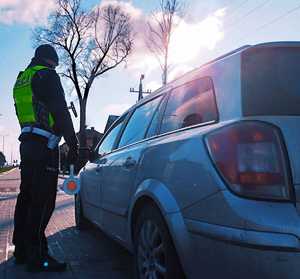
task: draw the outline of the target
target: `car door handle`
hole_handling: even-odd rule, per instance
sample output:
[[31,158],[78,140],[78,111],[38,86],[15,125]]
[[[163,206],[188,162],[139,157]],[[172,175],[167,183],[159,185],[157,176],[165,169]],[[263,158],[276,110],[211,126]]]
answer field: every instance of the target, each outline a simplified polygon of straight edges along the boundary
[[103,165],[107,163],[107,158],[104,158],[99,161],[99,165]]
[[124,163],[123,166],[126,168],[133,168],[136,164],[136,159],[135,161],[132,157],[128,157]]
[[99,164],[96,168],[96,172],[98,175],[101,171],[101,169],[102,169],[100,165]]

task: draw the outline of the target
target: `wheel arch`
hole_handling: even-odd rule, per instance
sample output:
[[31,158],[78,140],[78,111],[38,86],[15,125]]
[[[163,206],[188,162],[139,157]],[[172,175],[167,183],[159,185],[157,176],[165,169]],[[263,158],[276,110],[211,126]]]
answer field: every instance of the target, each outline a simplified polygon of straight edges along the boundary
[[171,213],[179,212],[180,209],[176,201],[168,189],[164,184],[159,181],[153,179],[149,179],[142,182],[138,187],[135,193],[134,193],[129,211],[129,232],[131,244],[133,243],[133,232],[132,228],[135,223],[138,216],[139,211],[147,204],[151,204],[155,205],[159,209],[165,220],[168,223],[165,217],[166,214]]
[[163,218],[166,223],[175,247],[183,269],[184,273],[191,275],[193,271],[193,269],[189,263],[189,258],[192,256],[193,250],[190,236],[187,230],[184,220],[177,202],[168,188],[161,182],[153,179],[149,179],[141,183],[133,196],[128,217],[128,233],[131,252],[134,248],[134,226],[136,223],[139,213],[143,207],[150,203],[158,208],[161,213]]

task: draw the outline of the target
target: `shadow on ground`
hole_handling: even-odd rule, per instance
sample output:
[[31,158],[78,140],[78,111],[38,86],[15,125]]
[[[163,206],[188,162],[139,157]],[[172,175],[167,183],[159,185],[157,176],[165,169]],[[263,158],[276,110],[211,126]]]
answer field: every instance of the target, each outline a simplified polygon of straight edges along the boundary
[[79,279],[133,278],[132,260],[132,256],[124,249],[105,235],[99,230],[92,227],[86,231],[78,231],[74,226],[70,228],[60,231],[48,237],[50,251],[57,259],[65,261],[69,263],[68,271],[63,273],[41,273],[33,274],[25,272],[25,266],[15,266],[13,256],[7,261],[0,265],[0,274],[5,274],[3,279],[7,279],[52,278],[69,279],[74,278]]
[[[57,205],[56,204],[56,209],[55,209],[57,213],[58,213],[63,210],[67,208],[68,208],[74,204],[74,202],[72,199],[71,201],[63,202]],[[0,222],[0,227],[2,231],[8,227],[12,227],[13,225],[14,220],[11,218],[9,219],[2,219]],[[11,195],[13,196],[1,197],[0,198],[0,202],[2,201],[13,200],[17,198],[17,195]],[[0,279],[2,279],[1,276]],[[63,216],[62,217],[63,219]]]

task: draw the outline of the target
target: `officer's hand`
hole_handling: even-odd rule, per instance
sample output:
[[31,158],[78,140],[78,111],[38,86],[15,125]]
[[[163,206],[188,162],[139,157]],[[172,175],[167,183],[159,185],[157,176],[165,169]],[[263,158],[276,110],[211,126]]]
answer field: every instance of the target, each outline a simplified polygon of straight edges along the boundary
[[70,150],[69,150],[67,158],[68,164],[72,164],[75,165],[78,160],[78,149],[76,148],[70,148]]

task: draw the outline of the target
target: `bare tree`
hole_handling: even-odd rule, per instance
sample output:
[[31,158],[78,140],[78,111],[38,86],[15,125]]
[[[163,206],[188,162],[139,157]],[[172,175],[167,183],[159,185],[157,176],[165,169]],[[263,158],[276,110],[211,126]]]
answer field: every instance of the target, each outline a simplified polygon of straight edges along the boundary
[[169,53],[170,43],[172,35],[176,22],[175,16],[182,10],[182,5],[179,0],[160,0],[160,7],[159,11],[153,13],[148,22],[148,27],[149,31],[146,39],[146,43],[149,50],[154,54],[158,61],[160,65],[162,72],[162,84],[165,85],[168,79],[168,74],[170,66],[169,63]]
[[130,16],[123,12],[119,6],[115,5],[108,5],[88,11],[84,10],[81,5],[81,0],[57,0],[57,9],[49,16],[47,27],[39,27],[34,30],[34,38],[36,43],[49,43],[55,46],[60,50],[59,53],[62,63],[62,76],[70,80],[77,94],[80,107],[80,148],[86,147],[86,137],[85,133],[86,125],[86,110],[87,102],[91,87],[96,78],[100,76],[124,62],[132,50],[133,38]]

